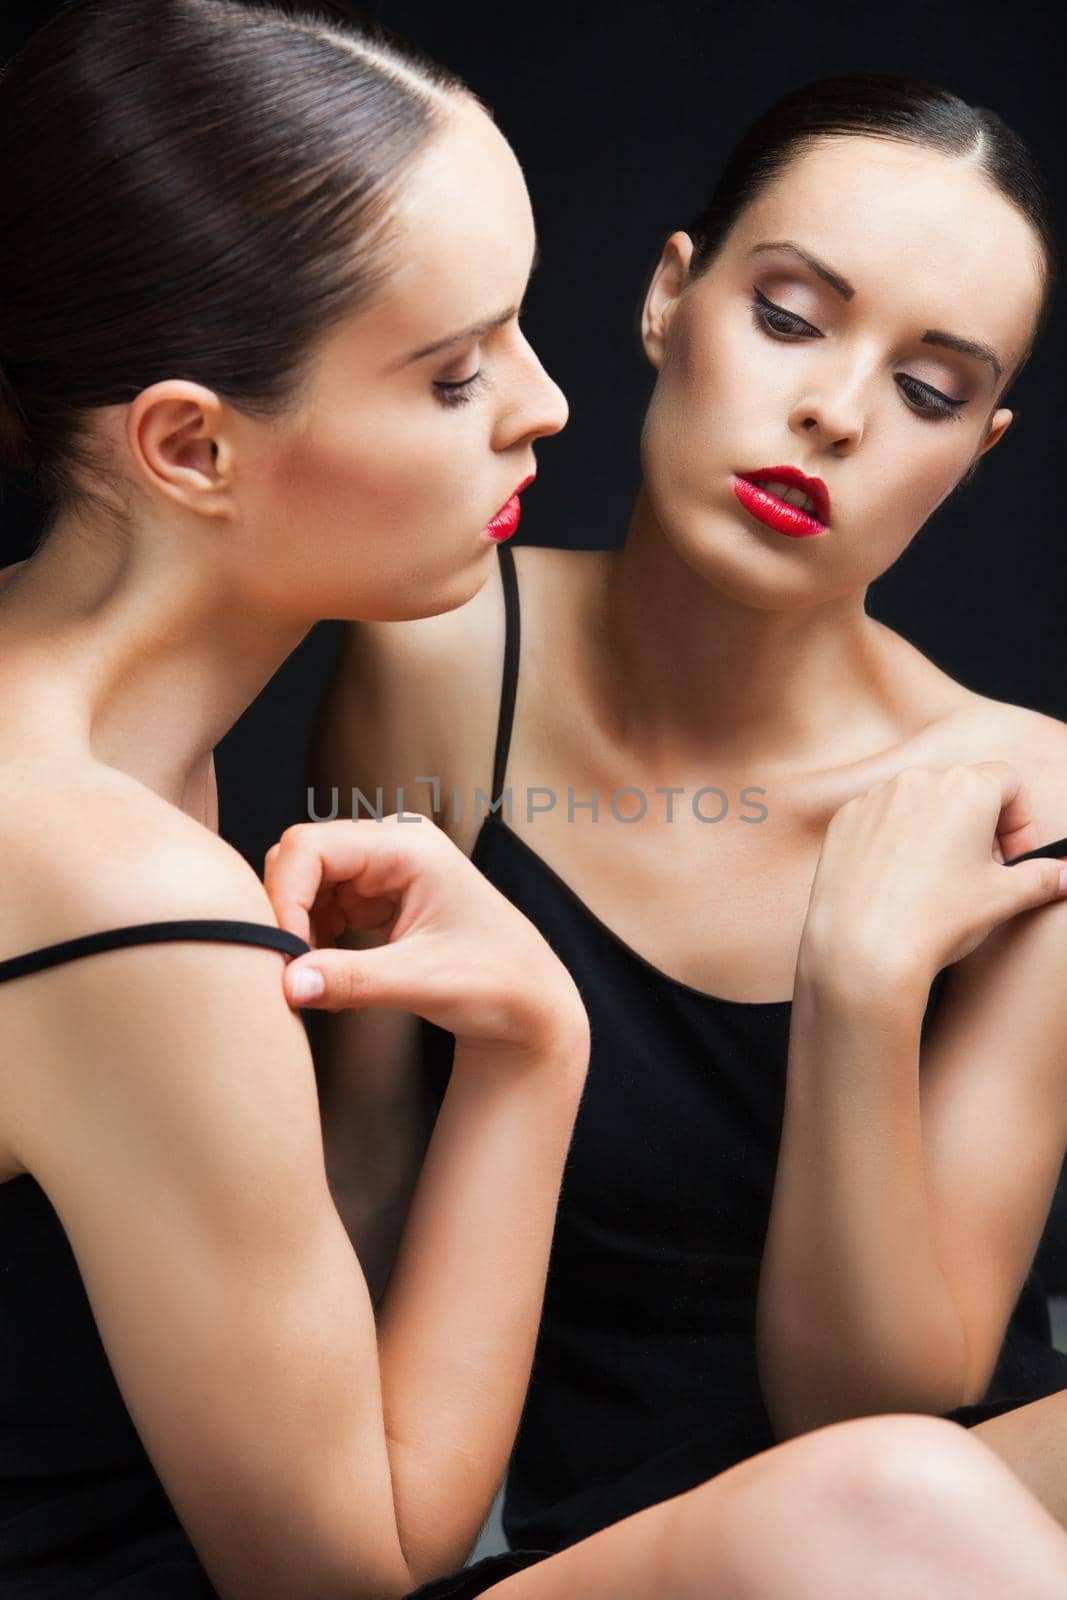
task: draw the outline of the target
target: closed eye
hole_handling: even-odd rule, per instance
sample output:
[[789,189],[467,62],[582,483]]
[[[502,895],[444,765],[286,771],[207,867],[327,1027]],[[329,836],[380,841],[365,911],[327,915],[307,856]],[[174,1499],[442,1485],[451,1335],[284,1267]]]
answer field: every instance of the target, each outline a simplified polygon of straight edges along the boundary
[[940,391],[905,373],[895,375],[898,385],[908,402],[916,411],[932,420],[939,420],[958,417],[965,402],[945,395]]
[[480,369],[463,380],[453,381],[435,380],[433,385],[436,397],[441,405],[452,406],[466,403],[472,399],[474,395],[487,385],[488,380]]
[[[800,338],[824,338],[823,334],[804,319],[769,300],[758,289],[754,289],[754,298],[752,303],[753,319],[758,329],[779,340],[788,340]],[[894,375],[899,389],[906,402],[915,413],[929,420],[939,421],[958,417],[966,401],[951,397],[906,373]]]
[[807,337],[824,337],[819,330],[802,318],[771,301],[755,288],[753,304],[753,316],[756,327],[778,338]]
[[[490,378],[481,369],[461,380],[434,380],[435,396],[442,405],[455,406],[469,402],[479,393],[490,386]],[[490,335],[500,335],[513,323],[518,327],[526,308],[526,297],[511,316],[501,321],[490,331]]]

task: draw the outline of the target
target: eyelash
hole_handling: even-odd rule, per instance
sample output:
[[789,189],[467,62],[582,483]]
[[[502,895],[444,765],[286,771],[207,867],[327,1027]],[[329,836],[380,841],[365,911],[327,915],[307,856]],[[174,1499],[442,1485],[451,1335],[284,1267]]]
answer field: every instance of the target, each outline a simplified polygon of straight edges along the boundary
[[436,380],[433,385],[438,402],[447,408],[468,403],[472,399],[488,385],[488,379],[480,369],[468,378],[455,382]]
[[[491,384],[488,378],[480,369],[468,378],[457,382],[438,380],[434,382],[435,396],[442,406],[450,407],[468,403],[479,393],[483,392]],[[515,321],[520,323],[526,309],[525,296],[515,315]]]
[[[755,288],[752,304],[753,320],[757,328],[778,339],[801,337],[811,334],[817,337],[824,336],[802,318],[777,305]],[[907,374],[897,374],[897,382],[911,409],[928,420],[938,421],[958,418],[965,401],[954,400]],[[787,327],[775,327],[771,319],[775,316],[786,319]]]

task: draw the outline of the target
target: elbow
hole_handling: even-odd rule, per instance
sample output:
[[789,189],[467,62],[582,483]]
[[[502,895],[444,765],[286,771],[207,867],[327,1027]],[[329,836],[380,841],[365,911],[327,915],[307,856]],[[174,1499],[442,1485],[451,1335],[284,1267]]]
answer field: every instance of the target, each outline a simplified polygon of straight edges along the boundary
[[443,1504],[439,1497],[440,1481],[426,1482],[424,1453],[404,1439],[387,1421],[385,1435],[391,1480],[397,1547],[409,1579],[408,1592],[463,1567],[477,1539],[485,1514],[469,1529],[460,1508]]
[[287,1600],[298,1593],[302,1600],[402,1600],[421,1582],[413,1574],[397,1542],[364,1537],[354,1538],[350,1515],[339,1525],[328,1527],[319,1507],[303,1550],[259,1551],[236,1563],[231,1559],[204,1559],[218,1600]]
[[1006,1329],[1001,1328],[994,1342],[980,1341],[989,1348],[981,1348],[979,1341],[968,1341],[968,1356],[961,1396],[952,1408],[977,1404],[985,1398],[993,1379]]
[[958,1321],[947,1319],[942,1329],[918,1327],[894,1339],[884,1336],[866,1340],[858,1333],[851,1339],[784,1338],[760,1347],[759,1370],[765,1405],[776,1439],[782,1441],[827,1425],[857,1417],[902,1412],[941,1416],[982,1396],[987,1380],[975,1383],[969,1380],[966,1339]]

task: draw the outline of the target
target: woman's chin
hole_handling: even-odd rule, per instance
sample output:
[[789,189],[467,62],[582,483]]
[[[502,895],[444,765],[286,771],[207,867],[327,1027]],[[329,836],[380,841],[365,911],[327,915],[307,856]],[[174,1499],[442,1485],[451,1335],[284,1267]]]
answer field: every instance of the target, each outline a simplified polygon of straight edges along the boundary
[[492,571],[495,545],[487,541],[470,559],[423,587],[411,582],[397,585],[397,597],[404,596],[403,610],[389,608],[388,614],[383,610],[378,620],[417,620],[445,614],[463,607],[482,590]]

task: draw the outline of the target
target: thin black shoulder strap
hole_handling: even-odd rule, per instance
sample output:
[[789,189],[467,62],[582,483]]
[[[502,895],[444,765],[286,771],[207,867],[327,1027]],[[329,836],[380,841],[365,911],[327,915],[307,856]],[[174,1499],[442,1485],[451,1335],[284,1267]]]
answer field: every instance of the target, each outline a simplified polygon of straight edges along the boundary
[[1054,841],[1011,859],[1003,864],[1012,866],[1022,862],[1047,856],[1063,858],[1067,855],[1067,837]]
[[195,941],[251,944],[273,949],[294,957],[307,953],[311,947],[295,935],[269,925],[221,919],[193,919],[155,922],[121,927],[68,940],[0,962],[0,982],[26,975],[88,955],[126,946],[178,941]]
[[491,794],[493,806],[498,804],[503,791],[514,716],[520,651],[520,614],[517,575],[513,551],[507,543],[502,543],[498,549],[505,604],[505,638],[501,694]]

